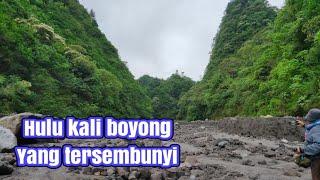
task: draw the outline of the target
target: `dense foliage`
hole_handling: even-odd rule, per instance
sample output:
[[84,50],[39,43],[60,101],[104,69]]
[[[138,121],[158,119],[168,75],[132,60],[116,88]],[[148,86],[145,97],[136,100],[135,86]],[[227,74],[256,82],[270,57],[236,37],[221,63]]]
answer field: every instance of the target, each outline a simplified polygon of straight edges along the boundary
[[[180,105],[179,118],[185,118],[191,120],[196,119],[213,118],[219,116],[243,116],[274,115],[278,116],[303,114],[310,108],[320,106],[320,37],[320,3],[316,0],[287,0],[285,7],[279,11],[275,20],[264,28],[267,23],[258,26],[250,20],[251,14],[262,22],[269,22],[273,19],[274,15],[268,6],[261,8],[265,2],[260,0],[235,0],[229,4],[215,41],[210,62],[203,80],[196,85],[179,100]],[[241,33],[234,33],[243,24],[249,24]],[[244,19],[233,23],[226,22],[226,19]],[[237,42],[236,46],[229,47],[233,42]],[[258,3],[260,10],[254,10]],[[243,3],[252,5],[239,6]],[[248,30],[253,34],[246,35]],[[234,7],[240,7],[236,12]],[[242,39],[240,41],[233,39]]]
[[131,117],[149,117],[151,113],[151,101],[138,83],[134,80],[132,75],[119,57],[117,51],[99,30],[92,11],[90,15],[77,0],[18,0],[12,1],[0,0],[0,114],[28,111],[59,116],[73,115],[82,117],[95,114]]
[[147,93],[152,99],[152,106],[154,111],[153,113],[153,117],[158,118],[168,118],[175,119],[179,109],[178,105],[178,101],[182,95],[190,89],[195,83],[189,78],[185,76],[177,74],[172,74],[169,78],[165,80],[151,77],[147,75],[142,76],[138,80],[142,86],[146,89]]

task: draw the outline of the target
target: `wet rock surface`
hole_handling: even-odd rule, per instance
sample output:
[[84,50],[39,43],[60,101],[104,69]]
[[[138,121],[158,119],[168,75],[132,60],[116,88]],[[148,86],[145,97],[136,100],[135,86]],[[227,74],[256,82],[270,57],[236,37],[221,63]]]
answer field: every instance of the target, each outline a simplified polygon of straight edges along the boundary
[[0,124],[0,152],[10,152],[14,147],[15,146],[17,145],[17,140],[15,135],[8,129],[4,127],[3,128]]
[[11,174],[13,170],[13,166],[8,163],[9,162],[4,161],[0,161],[0,175],[4,175]]
[[[160,142],[152,140],[138,140],[134,142],[117,139],[79,140],[69,140],[67,139],[52,143],[45,142],[29,145],[32,146],[61,146],[67,143],[76,146],[96,146],[100,147],[111,146],[125,146],[129,144],[135,143],[141,146],[151,146],[161,144],[165,146],[175,143],[181,144],[181,165],[177,167],[166,169],[156,168],[126,167],[62,167],[58,169],[19,167],[15,167],[15,159],[13,153],[0,153],[0,172],[7,172],[0,176],[0,179],[108,179],[128,179],[133,180],[138,179],[147,180],[151,179],[158,180],[166,179],[195,180],[219,179],[223,180],[244,179],[291,179],[311,179],[310,170],[297,167],[293,162],[293,148],[302,144],[296,140],[299,138],[298,131],[291,138],[287,133],[292,131],[276,133],[272,131],[264,137],[263,132],[267,133],[269,129],[276,128],[278,132],[284,130],[277,127],[287,127],[287,120],[283,120],[274,124],[265,120],[259,121],[250,124],[241,119],[237,125],[230,122],[236,120],[232,119],[227,122],[204,121],[188,122],[176,122],[175,133],[174,138],[170,141],[166,141]],[[250,127],[251,133],[246,130],[241,131],[238,127]],[[266,130],[252,130],[252,126],[256,126]],[[230,132],[234,129],[238,129],[234,132]]]

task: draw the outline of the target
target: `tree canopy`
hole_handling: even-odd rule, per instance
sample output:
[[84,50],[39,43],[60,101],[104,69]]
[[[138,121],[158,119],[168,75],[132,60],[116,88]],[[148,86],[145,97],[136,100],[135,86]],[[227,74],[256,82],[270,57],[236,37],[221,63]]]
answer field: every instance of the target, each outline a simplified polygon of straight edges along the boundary
[[169,78],[165,80],[157,78],[154,78],[150,76],[146,75],[143,76],[138,79],[139,83],[146,89],[147,93],[152,100],[153,114],[152,114],[154,118],[167,118],[176,119],[177,114],[179,109],[178,102],[181,96],[189,90],[195,83],[189,78],[185,76],[177,74],[172,74]]
[[295,115],[301,115],[307,112],[309,108],[320,106],[319,76],[320,56],[320,17],[320,5],[317,0],[287,0],[285,5],[277,14],[275,19],[275,9],[269,6],[266,1],[258,0],[234,0],[229,3],[219,31],[216,36],[211,58],[203,80],[190,89],[179,101],[180,107],[179,114],[180,118],[189,120],[211,118],[225,116],[255,116],[271,114],[276,116]]
[[5,114],[28,111],[57,116],[73,115],[82,117],[92,115],[112,115],[116,117],[151,117],[151,100],[144,92],[140,85],[136,82],[126,66],[120,59],[116,49],[99,30],[92,12],[88,13],[82,5],[76,0],[18,0],[14,1],[0,1],[0,109],[0,113]]

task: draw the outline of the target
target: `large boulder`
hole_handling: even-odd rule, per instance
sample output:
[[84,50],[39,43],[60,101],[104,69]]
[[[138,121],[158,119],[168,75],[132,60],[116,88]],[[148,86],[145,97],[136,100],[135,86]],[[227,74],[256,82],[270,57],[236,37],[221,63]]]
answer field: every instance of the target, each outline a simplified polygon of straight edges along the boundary
[[1,154],[3,152],[10,152],[14,147],[15,146],[17,145],[17,140],[14,134],[8,129],[1,126],[0,127],[0,150]]
[[12,173],[13,172],[13,168],[8,162],[0,161],[0,175],[7,175]]
[[24,118],[35,117],[40,118],[44,116],[40,114],[35,114],[27,112],[24,113],[16,114],[8,116],[7,116],[0,118],[0,125],[12,131],[12,133],[16,135],[17,137],[21,137],[20,136],[21,120]]

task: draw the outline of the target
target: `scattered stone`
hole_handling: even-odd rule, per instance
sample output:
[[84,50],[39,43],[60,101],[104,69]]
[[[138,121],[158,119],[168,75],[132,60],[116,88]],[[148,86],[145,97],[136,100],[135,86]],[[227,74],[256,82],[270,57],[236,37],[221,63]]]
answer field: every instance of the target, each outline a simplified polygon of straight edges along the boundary
[[271,151],[267,152],[263,155],[268,158],[276,157],[276,153],[274,152],[269,152]]
[[185,176],[186,174],[185,169],[182,167],[173,167],[166,170],[168,179],[169,178],[173,178],[176,179],[182,176]]
[[276,151],[279,147],[273,147],[272,146],[271,151]]
[[259,163],[257,164],[263,165],[267,165],[267,164],[266,160],[262,160],[257,162]]
[[180,128],[180,124],[177,122],[175,122],[174,125],[175,129],[179,129]]
[[293,177],[301,177],[301,174],[298,172],[294,170],[287,170],[286,173],[285,171],[283,175]]
[[278,164],[278,161],[277,161],[273,159],[273,160],[270,161],[270,163],[274,164]]
[[86,167],[84,168],[82,173],[88,175],[93,175],[93,172],[92,167]]
[[287,144],[289,141],[285,139],[281,139],[281,142]]
[[103,176],[108,176],[108,171],[106,170],[102,170],[104,171],[101,171],[100,175]]
[[137,180],[138,175],[137,171],[132,171],[129,175],[128,180]]
[[154,139],[153,142],[153,146],[162,146],[162,141],[159,139]]
[[119,176],[124,178],[127,179],[129,175],[129,173],[127,169],[127,168],[122,167],[118,167],[117,169],[116,167],[116,171]]
[[11,165],[14,165],[16,161],[16,159],[14,155],[10,153],[3,153],[0,161],[7,162]]
[[189,176],[182,176],[177,180],[190,180]]
[[93,170],[92,170],[94,175],[100,175],[103,170],[102,168],[93,168]]
[[162,176],[161,172],[153,172],[155,173],[151,174],[150,179],[151,180],[162,180]]
[[246,160],[242,162],[242,165],[251,166],[255,166],[255,165],[252,160]]
[[229,177],[234,177],[232,178],[238,177],[242,177],[245,175],[241,173],[236,171],[233,171],[229,173],[228,176]]
[[7,162],[0,161],[0,175],[7,175],[12,173],[13,171],[13,167]]
[[127,141],[122,140],[118,142],[117,146],[120,147],[124,147],[128,145],[128,141]]
[[68,167],[67,169],[67,173],[73,172],[79,170],[79,168],[77,167]]
[[0,152],[11,152],[11,151],[14,147],[15,146],[17,145],[17,140],[14,134],[8,129],[4,127],[0,126]]
[[218,147],[223,148],[230,142],[227,141],[223,141],[219,143],[218,142]]
[[113,176],[111,175],[115,174],[115,169],[111,167],[112,168],[108,168],[107,171],[107,175],[109,176]]
[[184,163],[184,166],[191,168],[192,167],[199,166],[200,162],[199,164],[198,160],[196,156],[187,156]]
[[229,145],[229,140],[225,139],[218,139],[217,141],[216,139],[215,145],[221,148],[224,148],[228,143]]
[[139,169],[140,174],[139,179],[149,179],[151,175],[151,174],[148,168],[143,168]]
[[255,174],[257,175],[253,175],[249,176],[249,179],[252,180],[258,180],[260,178],[260,174]]
[[145,147],[145,142],[141,141],[136,141],[135,145],[137,145],[139,147]]
[[205,173],[201,170],[197,169],[194,170],[191,170],[191,175],[194,175],[195,177],[199,177],[203,174]]
[[190,178],[190,180],[196,180],[196,176],[195,175],[191,175]]

